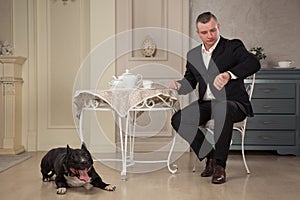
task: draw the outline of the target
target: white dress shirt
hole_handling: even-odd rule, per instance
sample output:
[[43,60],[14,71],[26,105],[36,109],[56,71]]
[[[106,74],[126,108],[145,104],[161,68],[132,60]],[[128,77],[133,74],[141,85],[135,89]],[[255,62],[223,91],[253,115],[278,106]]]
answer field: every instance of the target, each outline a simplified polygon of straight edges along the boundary
[[[205,48],[204,44],[202,44],[202,51],[201,51],[202,53],[203,61],[205,65],[206,69],[208,69],[209,63],[210,62],[213,51],[217,45],[220,39],[220,36],[219,38],[215,44],[207,51]],[[210,100],[215,99],[215,98],[210,89],[210,85],[208,83],[207,85],[207,89],[203,97],[203,100]]]
[[[211,59],[212,54],[218,43],[220,39],[220,36],[219,38],[215,44],[207,51],[204,46],[204,44],[202,44],[202,55],[205,66],[208,70],[209,63]],[[203,100],[209,100],[216,99],[211,91],[210,86],[211,85],[207,84],[207,89],[203,97]],[[231,75],[231,79],[235,79],[237,78],[232,72],[228,71],[227,72]]]

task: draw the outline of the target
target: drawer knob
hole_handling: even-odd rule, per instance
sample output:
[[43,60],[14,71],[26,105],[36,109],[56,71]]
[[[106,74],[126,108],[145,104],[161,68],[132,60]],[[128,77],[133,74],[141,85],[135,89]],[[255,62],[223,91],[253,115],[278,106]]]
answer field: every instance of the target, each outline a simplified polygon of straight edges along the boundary
[[265,93],[269,93],[277,89],[275,88],[262,88],[262,91]]
[[266,140],[270,140],[272,138],[269,136],[259,136],[260,139]]
[[269,105],[264,105],[263,108],[268,108],[266,109],[271,108],[273,107]]
[[263,124],[269,125],[267,124],[272,124],[272,122],[266,121],[264,121]]
[[274,121],[263,121],[262,124],[267,125],[271,125],[278,124],[278,122]]

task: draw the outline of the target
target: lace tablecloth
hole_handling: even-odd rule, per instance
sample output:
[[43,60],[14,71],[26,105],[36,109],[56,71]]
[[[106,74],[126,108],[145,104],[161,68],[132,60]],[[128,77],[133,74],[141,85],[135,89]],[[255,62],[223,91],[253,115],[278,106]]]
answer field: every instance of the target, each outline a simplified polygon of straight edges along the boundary
[[74,98],[74,103],[76,111],[77,117],[79,118],[83,108],[97,109],[98,108],[110,108],[117,112],[120,117],[125,117],[129,111],[135,108],[142,108],[142,107],[151,109],[158,106],[163,107],[163,106],[170,107],[179,108],[178,95],[177,91],[172,89],[164,88],[158,88],[156,89],[121,89],[99,90],[84,90],[76,91]]

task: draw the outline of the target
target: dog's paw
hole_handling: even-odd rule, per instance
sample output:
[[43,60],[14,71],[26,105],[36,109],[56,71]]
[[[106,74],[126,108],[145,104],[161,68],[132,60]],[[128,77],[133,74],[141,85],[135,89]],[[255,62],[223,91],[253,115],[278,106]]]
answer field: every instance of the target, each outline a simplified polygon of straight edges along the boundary
[[50,182],[55,180],[55,178],[53,177],[48,178],[50,177],[46,178],[43,178],[43,180],[42,178],[43,182]]
[[66,194],[67,190],[67,188],[61,187],[62,188],[57,188],[57,194],[62,194],[60,195],[65,194]]
[[49,178],[43,178],[42,181],[45,182],[50,182],[52,180]]
[[108,191],[115,191],[116,187],[116,186],[109,184],[111,185],[107,185],[104,189]]

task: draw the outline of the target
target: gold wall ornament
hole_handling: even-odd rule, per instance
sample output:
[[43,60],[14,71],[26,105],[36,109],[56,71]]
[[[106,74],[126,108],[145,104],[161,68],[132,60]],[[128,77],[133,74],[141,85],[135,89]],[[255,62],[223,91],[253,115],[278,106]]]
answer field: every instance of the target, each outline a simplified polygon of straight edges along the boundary
[[146,37],[142,43],[142,54],[146,57],[154,57],[156,50],[156,44],[154,40],[149,36],[146,36]]
[[11,44],[8,44],[10,43],[6,40],[2,41],[0,41],[0,55],[7,56],[12,55],[13,53],[13,48]]

